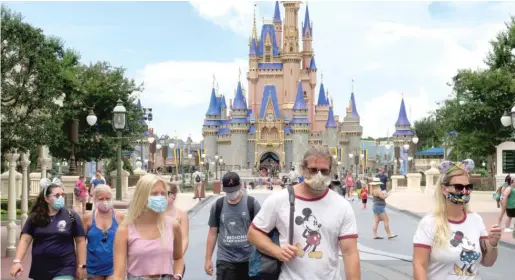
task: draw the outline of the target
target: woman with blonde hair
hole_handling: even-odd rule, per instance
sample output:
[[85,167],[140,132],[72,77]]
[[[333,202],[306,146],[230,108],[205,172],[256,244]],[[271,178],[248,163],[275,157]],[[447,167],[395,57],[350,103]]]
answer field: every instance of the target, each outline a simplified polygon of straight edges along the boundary
[[414,279],[421,280],[462,279],[464,280],[481,279],[479,275],[479,263],[488,267],[493,265],[497,258],[497,248],[501,233],[500,225],[493,225],[488,233],[482,218],[479,214],[470,211],[468,204],[473,187],[469,180],[468,174],[474,167],[474,163],[470,158],[457,164],[449,161],[442,162],[439,169],[442,175],[437,183],[437,187],[435,191],[435,205],[433,213],[427,215],[420,221],[413,240],[414,244],[413,259]]
[[153,174],[147,174],[139,179],[129,207],[128,213],[123,222],[118,228],[114,244],[114,279],[138,280],[151,279],[169,280],[182,279],[183,261],[182,234],[178,221],[167,215],[167,183],[161,178]]
[[107,185],[98,185],[93,192],[93,198],[95,209],[82,217],[82,221],[84,229],[87,234],[87,259],[86,267],[89,279],[94,280],[98,280],[111,279],[113,272],[113,250],[115,235],[119,225],[123,221],[124,215],[122,212],[116,212],[112,206],[112,196],[111,187]]
[[392,239],[397,237],[398,235],[392,233],[390,229],[389,218],[388,214],[386,212],[386,198],[389,196],[390,192],[386,192],[381,190],[382,183],[379,178],[376,177],[368,184],[373,187],[371,192],[373,204],[372,210],[374,215],[373,230],[373,239],[383,239],[385,238],[377,235],[378,226],[381,221],[384,223],[384,227],[386,234],[387,232],[388,239]]

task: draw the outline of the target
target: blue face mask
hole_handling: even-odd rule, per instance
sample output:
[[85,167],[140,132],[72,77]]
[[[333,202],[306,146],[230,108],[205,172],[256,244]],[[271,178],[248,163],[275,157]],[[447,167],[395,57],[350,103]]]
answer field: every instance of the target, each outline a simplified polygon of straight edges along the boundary
[[158,213],[161,213],[167,210],[168,202],[167,197],[160,195],[156,196],[149,196],[148,199],[147,207],[152,210]]
[[56,210],[58,210],[64,207],[65,203],[64,197],[60,196],[62,197],[56,198],[55,197],[52,205],[52,207]]

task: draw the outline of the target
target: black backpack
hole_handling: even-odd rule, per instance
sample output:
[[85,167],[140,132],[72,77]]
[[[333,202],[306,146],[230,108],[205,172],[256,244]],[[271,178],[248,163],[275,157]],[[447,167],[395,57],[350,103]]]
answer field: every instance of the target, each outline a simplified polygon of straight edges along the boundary
[[197,173],[195,180],[197,183],[201,182],[200,174],[199,176]]
[[[224,200],[225,200],[225,197],[221,197],[216,201],[215,210],[215,217],[217,217],[218,221],[217,233],[219,232],[220,222],[220,218]],[[254,211],[254,207],[255,201],[254,197],[250,196],[247,196],[247,205],[250,217],[251,223],[253,219],[255,214]]]

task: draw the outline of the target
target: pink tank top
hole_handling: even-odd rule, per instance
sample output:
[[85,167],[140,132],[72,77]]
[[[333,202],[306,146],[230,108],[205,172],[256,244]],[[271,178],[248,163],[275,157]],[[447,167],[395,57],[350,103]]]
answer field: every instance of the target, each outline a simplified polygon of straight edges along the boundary
[[143,240],[133,224],[128,227],[128,241],[127,264],[127,271],[128,275],[139,277],[149,275],[173,275],[173,219],[170,217],[166,217],[166,222],[169,233],[169,237],[166,244],[162,243],[161,238],[154,240]]

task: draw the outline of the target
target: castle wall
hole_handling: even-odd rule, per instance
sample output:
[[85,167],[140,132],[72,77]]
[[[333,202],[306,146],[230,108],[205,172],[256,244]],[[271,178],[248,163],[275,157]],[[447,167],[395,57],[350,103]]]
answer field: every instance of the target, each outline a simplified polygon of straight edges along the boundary
[[217,154],[218,154],[217,141],[215,140],[217,140],[215,135],[206,135],[208,136],[204,136],[204,148],[206,152],[205,152],[207,157],[212,158]]
[[288,170],[291,169],[291,164],[293,161],[293,146],[292,141],[285,141],[285,165]]
[[254,165],[255,159],[255,142],[253,141],[247,141],[247,162],[249,162],[249,167],[252,169]]
[[308,150],[309,146],[308,141],[308,133],[294,133],[292,136],[292,160],[294,167],[295,165],[296,170],[300,170],[300,168],[304,154]]
[[233,148],[230,142],[223,142],[218,144],[218,155],[222,157],[223,159],[223,163],[225,163],[227,165],[233,165],[232,163],[233,157],[232,159],[232,154]]
[[234,165],[242,166],[246,166],[247,162],[247,134],[239,133],[235,133],[231,135],[231,150],[228,155],[227,164]]

